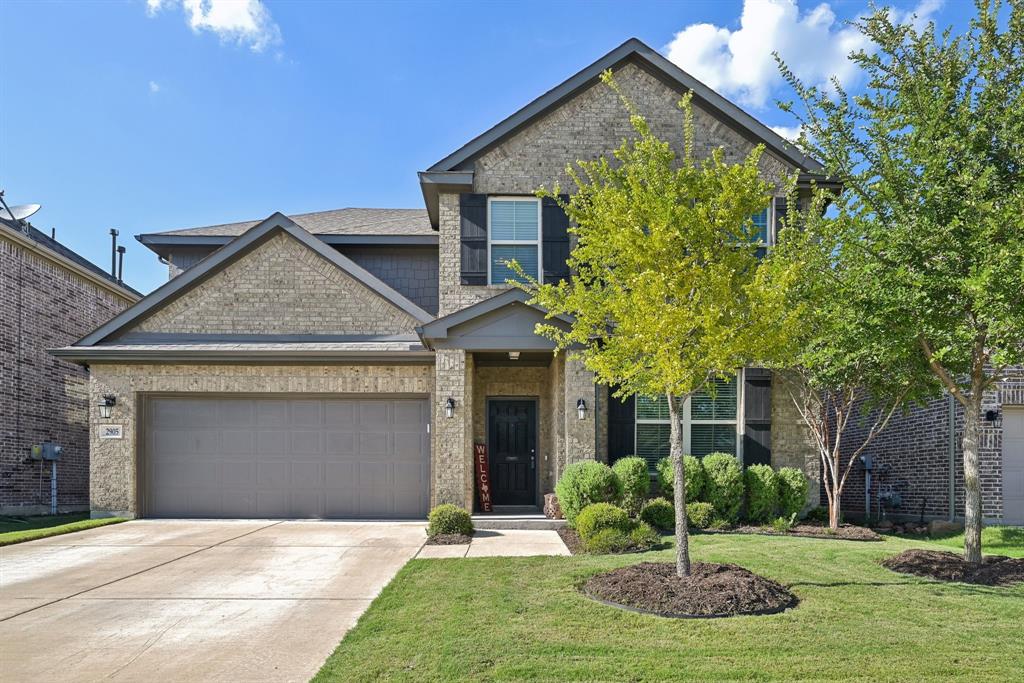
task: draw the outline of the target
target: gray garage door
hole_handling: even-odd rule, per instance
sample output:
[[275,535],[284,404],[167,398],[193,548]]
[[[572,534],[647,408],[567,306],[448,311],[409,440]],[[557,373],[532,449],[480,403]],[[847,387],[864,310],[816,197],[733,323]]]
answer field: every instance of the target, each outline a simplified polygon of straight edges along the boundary
[[271,518],[418,518],[426,515],[429,491],[429,462],[428,405],[425,399],[386,399],[178,398],[150,398],[145,429],[143,509],[148,516],[162,517]]
[[1010,524],[1024,524],[1024,407],[1003,407],[1003,500],[1004,522]]

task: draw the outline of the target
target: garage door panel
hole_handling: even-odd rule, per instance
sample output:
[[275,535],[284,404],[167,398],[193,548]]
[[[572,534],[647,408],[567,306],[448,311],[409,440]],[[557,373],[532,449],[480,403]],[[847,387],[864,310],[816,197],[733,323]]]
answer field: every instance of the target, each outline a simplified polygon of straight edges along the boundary
[[297,430],[293,429],[290,433],[290,453],[293,455],[312,454],[317,455],[322,453],[322,432],[311,430]]
[[350,398],[328,399],[284,399],[277,397],[215,398],[180,398],[151,399],[146,428],[145,513],[155,516],[228,517],[422,517],[426,514],[429,486],[428,403],[423,399]]
[[1003,521],[1008,524],[1024,524],[1024,407],[1016,406],[1006,406],[1003,411],[1002,477],[1003,481]]

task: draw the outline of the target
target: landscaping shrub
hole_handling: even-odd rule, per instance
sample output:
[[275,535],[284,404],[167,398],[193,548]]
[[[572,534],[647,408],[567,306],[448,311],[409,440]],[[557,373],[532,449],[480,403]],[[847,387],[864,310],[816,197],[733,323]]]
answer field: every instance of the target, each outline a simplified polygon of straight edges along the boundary
[[769,465],[761,464],[756,464],[748,466],[744,473],[747,505],[746,510],[747,518],[753,523],[764,523],[774,518],[779,505],[780,491],[779,477]]
[[589,538],[583,540],[583,544],[584,548],[587,552],[596,554],[619,553],[628,551],[633,548],[633,543],[629,533],[618,529],[607,528],[600,531]]
[[640,514],[640,519],[644,522],[659,530],[670,531],[675,528],[675,511],[674,504],[670,501],[664,498],[656,498],[647,502],[643,507]]
[[686,511],[688,523],[691,527],[699,529],[707,529],[712,525],[715,515],[715,511],[713,507],[710,503],[703,502],[699,502],[688,503],[686,507]]
[[[705,486],[706,480],[705,472],[700,459],[689,455],[684,455],[684,475],[686,482],[686,497],[689,502],[699,500]],[[674,500],[674,471],[671,457],[667,457],[658,461],[656,465],[657,477],[660,491],[662,496],[670,500]]]
[[472,535],[474,531],[470,515],[466,510],[451,504],[442,504],[432,509],[428,516],[427,535],[431,537],[439,535],[452,534]]
[[702,462],[705,475],[704,492],[703,500],[711,504],[714,508],[717,516],[728,523],[733,524],[738,520],[744,494],[743,475],[740,465],[733,455],[725,453],[713,453],[703,458]]
[[622,507],[632,516],[638,515],[642,506],[650,491],[650,477],[646,461],[641,458],[633,456],[619,459],[611,466],[619,485],[619,499]]
[[783,517],[781,516],[774,519],[771,523],[772,528],[778,532],[789,532],[796,524],[796,516],[795,514],[788,517]]
[[[780,515],[787,518],[793,515],[799,515],[806,504],[809,486],[808,479],[799,468],[783,467],[778,470],[779,490],[779,501]],[[828,517],[826,508],[824,521],[827,521]]]
[[607,529],[615,529],[627,534],[633,527],[633,522],[626,511],[609,503],[597,503],[586,506],[577,516],[574,527],[584,541],[598,532]]
[[829,512],[827,507],[820,506],[810,509],[804,519],[808,521],[827,524],[829,520]]
[[615,475],[607,465],[590,460],[571,464],[567,467],[555,488],[556,494],[563,513],[569,524],[574,526],[575,520],[580,511],[587,506],[594,503],[615,501],[618,489]]
[[636,523],[629,535],[634,550],[646,550],[651,548],[659,543],[661,538],[657,531],[650,525],[643,522]]

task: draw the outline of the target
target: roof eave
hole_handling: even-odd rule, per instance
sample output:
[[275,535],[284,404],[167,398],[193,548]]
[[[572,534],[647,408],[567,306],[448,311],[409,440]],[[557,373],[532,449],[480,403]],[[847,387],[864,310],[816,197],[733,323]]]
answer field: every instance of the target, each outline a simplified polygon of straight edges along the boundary
[[139,362],[157,364],[184,363],[249,364],[272,363],[346,363],[431,364],[434,360],[434,352],[429,350],[397,351],[297,350],[189,350],[169,351],[165,349],[138,349],[128,350],[99,347],[73,347],[47,350],[51,355],[81,365]]
[[418,173],[421,188],[431,226],[435,230],[439,230],[439,193],[448,192],[458,193],[472,191],[474,175],[472,170],[447,170],[441,171],[429,170]]

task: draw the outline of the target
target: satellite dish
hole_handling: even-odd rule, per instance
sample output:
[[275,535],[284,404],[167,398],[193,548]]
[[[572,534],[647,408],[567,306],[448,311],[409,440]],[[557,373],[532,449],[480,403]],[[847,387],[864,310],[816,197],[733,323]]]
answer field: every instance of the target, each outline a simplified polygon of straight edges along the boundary
[[18,205],[8,208],[0,208],[0,217],[7,220],[20,221],[25,219],[35,214],[41,208],[41,204],[26,204],[24,205]]

